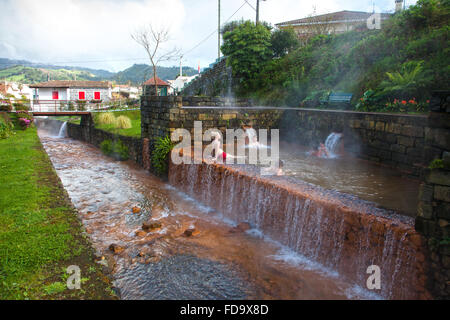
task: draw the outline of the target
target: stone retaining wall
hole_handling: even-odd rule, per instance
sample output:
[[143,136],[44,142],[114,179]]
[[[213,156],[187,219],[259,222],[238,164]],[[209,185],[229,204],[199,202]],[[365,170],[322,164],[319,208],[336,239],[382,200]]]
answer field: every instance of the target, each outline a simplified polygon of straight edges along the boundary
[[431,161],[442,156],[443,152],[450,150],[450,131],[429,127],[429,116],[423,115],[404,115],[354,112],[346,111],[329,111],[305,109],[301,110],[287,110],[284,115],[282,123],[283,129],[280,133],[283,138],[316,148],[319,143],[324,141],[331,132],[344,133],[345,150],[359,157],[390,166],[415,176],[419,176],[423,168],[429,165]]
[[185,96],[203,95],[208,96],[231,96],[231,89],[233,85],[232,71],[231,67],[226,67],[226,60],[224,59],[216,64],[211,68],[200,74],[201,75],[185,86],[182,91],[182,95]]
[[71,138],[87,142],[96,146],[96,147],[100,147],[101,143],[105,140],[109,140],[114,141],[120,140],[123,144],[127,146],[129,151],[129,158],[141,166],[144,166],[143,159],[143,143],[141,139],[137,138],[118,135],[95,128],[91,116],[82,116],[82,120],[80,124],[81,125],[70,123],[67,124],[67,128],[68,136]]

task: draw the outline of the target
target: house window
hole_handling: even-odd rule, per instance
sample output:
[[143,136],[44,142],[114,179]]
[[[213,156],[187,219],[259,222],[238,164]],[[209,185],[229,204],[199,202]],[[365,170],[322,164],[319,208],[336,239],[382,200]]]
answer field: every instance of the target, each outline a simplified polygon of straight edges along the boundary
[[79,91],[79,95],[78,99],[81,100],[85,100],[85,92],[83,91]]
[[101,99],[101,95],[100,92],[94,92],[94,100],[100,100]]
[[59,98],[59,92],[57,91],[53,91],[52,94],[52,99],[54,100],[58,100]]

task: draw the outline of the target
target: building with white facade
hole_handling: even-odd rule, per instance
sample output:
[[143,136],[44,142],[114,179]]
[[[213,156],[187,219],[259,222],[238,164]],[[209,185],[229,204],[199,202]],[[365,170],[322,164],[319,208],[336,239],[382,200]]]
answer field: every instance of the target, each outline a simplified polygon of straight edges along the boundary
[[93,102],[105,102],[110,101],[112,93],[111,92],[111,86],[109,82],[99,81],[87,81],[65,80],[54,80],[31,85],[30,88],[33,89],[33,97],[31,100],[31,105],[33,109],[37,106],[41,107],[55,106],[59,104],[84,102],[88,103]]

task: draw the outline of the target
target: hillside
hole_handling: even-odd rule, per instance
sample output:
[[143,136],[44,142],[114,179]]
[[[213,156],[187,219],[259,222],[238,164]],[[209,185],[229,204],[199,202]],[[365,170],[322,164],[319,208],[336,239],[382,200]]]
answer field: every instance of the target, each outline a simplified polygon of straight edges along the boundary
[[60,70],[62,69],[70,71],[85,71],[99,78],[104,79],[108,79],[114,76],[115,73],[100,69],[94,69],[81,67],[63,66],[58,66],[46,64],[38,63],[34,63],[29,61],[23,60],[16,60],[4,58],[0,58],[0,70],[9,68],[17,66],[22,66],[40,69],[56,70]]
[[94,81],[105,80],[102,78],[98,77],[91,73],[86,71],[74,70],[56,69],[52,70],[48,69],[36,68],[21,66],[16,66],[0,70],[0,78],[1,80],[5,79],[9,81],[13,81],[30,84],[40,82],[47,81],[47,76],[49,75],[51,80],[90,80]]
[[376,105],[378,110],[394,108],[393,103],[399,100],[427,102],[433,90],[448,90],[450,86],[450,59],[449,32],[450,10],[449,1],[427,0],[419,0],[418,4],[405,11],[394,16],[383,24],[382,29],[362,32],[353,31],[338,35],[318,36],[310,42],[280,59],[273,59],[261,66],[259,71],[247,79],[248,89],[236,88],[239,95],[254,98],[265,104],[296,106],[300,105],[317,106],[322,99],[326,99],[331,91],[348,92],[354,94],[353,105],[359,110],[369,111]]
[[[148,65],[144,64],[134,64],[133,66],[123,71],[117,73],[112,79],[113,80],[119,83],[126,83],[130,81],[135,84],[139,84],[149,79],[153,74],[152,67]],[[179,67],[157,67],[157,76],[164,80],[172,80],[176,78],[179,74]],[[190,76],[197,74],[197,70],[190,67],[183,67],[183,74]]]
[[[144,64],[136,64],[118,73],[113,73],[108,71],[102,70],[79,67],[57,66],[35,63],[24,60],[13,60],[4,58],[0,58],[0,80],[15,81],[25,83],[33,83],[47,81],[47,74],[50,74],[50,79],[55,80],[85,80],[100,81],[104,80],[113,81],[120,84],[125,84],[129,82],[135,84],[139,84],[151,77],[153,73],[151,66]],[[179,67],[158,67],[157,75],[164,80],[168,80],[175,79],[179,73]],[[197,70],[190,67],[183,67],[183,74],[190,76],[197,74]]]

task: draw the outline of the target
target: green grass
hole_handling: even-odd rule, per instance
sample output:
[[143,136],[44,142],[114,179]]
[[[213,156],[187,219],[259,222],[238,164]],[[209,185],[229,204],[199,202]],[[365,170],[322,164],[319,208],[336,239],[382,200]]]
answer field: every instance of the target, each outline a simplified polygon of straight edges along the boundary
[[131,120],[132,128],[128,129],[117,129],[113,124],[105,125],[100,125],[97,120],[98,114],[99,113],[95,113],[94,116],[95,127],[102,130],[120,135],[141,138],[141,119],[140,110],[134,111],[128,111],[112,112],[117,117],[123,115],[129,117]]
[[[94,299],[111,298],[109,286],[102,275],[100,266],[95,263],[91,246],[83,234],[81,224],[64,191],[48,157],[41,145],[35,127],[25,131],[19,129],[15,136],[0,141],[0,299]],[[97,271],[80,290],[69,290],[57,283],[66,277],[65,270],[70,265],[80,265],[82,276],[86,276],[93,267]]]
[[51,117],[53,118],[60,121],[67,122],[65,121],[70,122],[76,124],[80,124],[81,120],[81,117],[77,116],[60,116],[56,117]]

